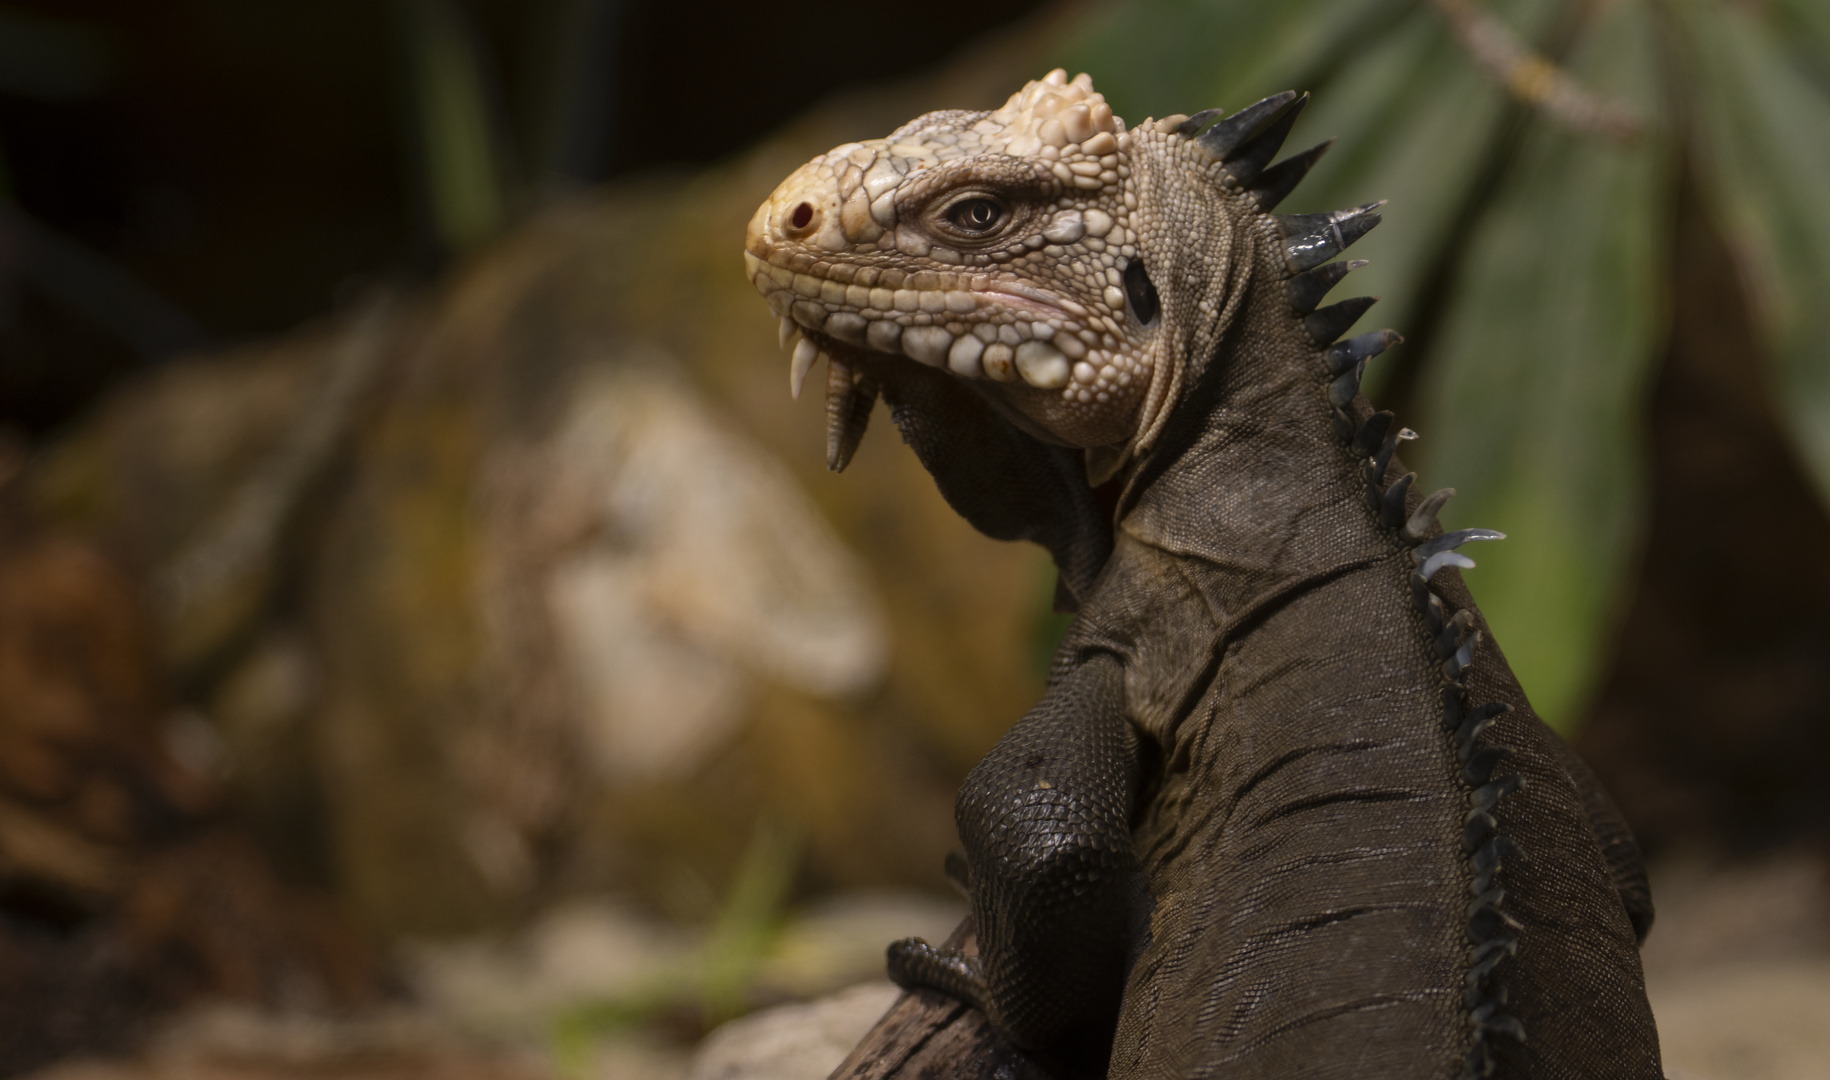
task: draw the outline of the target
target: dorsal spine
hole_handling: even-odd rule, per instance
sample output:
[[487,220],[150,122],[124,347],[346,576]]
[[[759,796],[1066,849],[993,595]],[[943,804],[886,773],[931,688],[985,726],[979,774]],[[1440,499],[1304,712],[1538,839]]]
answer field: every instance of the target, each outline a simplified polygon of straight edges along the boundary
[[[1448,610],[1430,580],[1445,567],[1472,568],[1475,563],[1456,549],[1469,542],[1504,538],[1498,531],[1476,528],[1441,533],[1435,517],[1454,489],[1439,489],[1410,506],[1414,472],[1384,482],[1398,445],[1416,434],[1395,424],[1391,412],[1375,412],[1357,424],[1351,414],[1366,363],[1402,338],[1389,329],[1337,340],[1374,302],[1363,297],[1317,307],[1330,288],[1362,262],[1330,262],[1378,222],[1380,202],[1326,214],[1278,215],[1269,213],[1327,148],[1327,143],[1266,168],[1307,98],[1283,93],[1215,123],[1197,141],[1222,163],[1228,185],[1243,188],[1274,224],[1282,243],[1291,311],[1321,355],[1326,375],[1323,388],[1338,436],[1360,462],[1366,506],[1413,558],[1409,584],[1424,640],[1438,662],[1444,734],[1460,766],[1459,778],[1468,793],[1461,841],[1470,896],[1465,934],[1468,959],[1464,1003],[1469,1033],[1464,1078],[1490,1078],[1496,1069],[1495,1038],[1526,1039],[1522,1023],[1506,1011],[1503,963],[1517,952],[1519,926],[1503,909],[1505,889],[1493,883],[1505,859],[1521,854],[1518,843],[1500,833],[1494,810],[1500,800],[1526,783],[1519,773],[1494,774],[1510,751],[1502,745],[1479,746],[1482,733],[1511,707],[1501,701],[1472,706],[1465,681],[1480,635],[1473,609]],[[1190,119],[1178,133],[1191,134],[1211,113]]]
[[1222,184],[1261,213],[1267,239],[1280,245],[1290,313],[1320,357],[1325,374],[1322,387],[1336,435],[1359,463],[1365,506],[1411,557],[1410,594],[1421,625],[1421,645],[1436,663],[1444,737],[1467,797],[1460,840],[1469,896],[1464,934],[1467,961],[1463,1005],[1468,1037],[1463,1080],[1490,1078],[1497,1069],[1496,1038],[1526,1039],[1522,1022],[1505,1012],[1504,962],[1517,953],[1519,924],[1502,909],[1506,891],[1493,883],[1505,859],[1521,854],[1517,842],[1500,834],[1494,810],[1500,800],[1526,783],[1519,773],[1494,774],[1509,749],[1498,745],[1479,746],[1482,734],[1511,707],[1501,701],[1474,706],[1468,701],[1466,679],[1480,635],[1473,609],[1449,610],[1430,582],[1444,567],[1473,568],[1474,562],[1456,549],[1469,542],[1504,538],[1490,528],[1442,532],[1435,517],[1455,490],[1441,489],[1412,501],[1413,472],[1385,483],[1399,443],[1417,436],[1384,410],[1356,421],[1356,404],[1366,363],[1403,339],[1389,328],[1339,340],[1375,301],[1363,296],[1320,306],[1332,287],[1364,261],[1332,261],[1379,222],[1382,201],[1324,214],[1276,214],[1271,212],[1327,149],[1327,142],[1275,165],[1268,165],[1307,98],[1289,93],[1266,99],[1200,131],[1215,115],[1211,110],[1183,120],[1174,133],[1191,138],[1220,164]]
[[1520,855],[1518,843],[1500,833],[1493,810],[1501,799],[1524,785],[1518,773],[1494,774],[1509,749],[1499,745],[1479,746],[1480,736],[1511,706],[1497,701],[1475,706],[1468,701],[1466,679],[1480,635],[1472,609],[1447,610],[1440,595],[1431,588],[1432,577],[1446,567],[1473,568],[1474,562],[1456,549],[1469,542],[1504,538],[1500,532],[1476,528],[1440,533],[1435,515],[1455,491],[1443,488],[1409,505],[1415,473],[1405,473],[1388,485],[1384,482],[1399,443],[1415,435],[1396,426],[1392,412],[1376,412],[1357,425],[1349,414],[1366,362],[1402,339],[1385,329],[1327,346],[1322,353],[1327,378],[1323,390],[1335,418],[1336,430],[1360,462],[1367,506],[1410,553],[1414,567],[1408,582],[1426,644],[1438,659],[1444,733],[1460,764],[1460,779],[1469,791],[1462,840],[1470,897],[1465,935],[1469,958],[1464,999],[1470,1036],[1464,1078],[1489,1078],[1497,1067],[1494,1040],[1501,1036],[1523,1041],[1527,1035],[1518,1019],[1504,1012],[1507,1001],[1502,964],[1518,950],[1518,925],[1503,909],[1505,890],[1493,882],[1505,858]]

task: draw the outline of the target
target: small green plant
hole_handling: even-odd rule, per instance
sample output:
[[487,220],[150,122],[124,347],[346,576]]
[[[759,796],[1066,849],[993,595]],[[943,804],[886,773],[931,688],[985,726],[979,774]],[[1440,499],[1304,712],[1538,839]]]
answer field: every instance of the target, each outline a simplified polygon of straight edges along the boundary
[[592,1047],[603,1035],[649,1026],[670,1013],[697,1011],[699,1027],[706,1031],[749,1010],[751,986],[781,931],[786,906],[801,859],[803,837],[794,826],[766,817],[758,821],[724,901],[692,965],[616,996],[583,1002],[558,1015],[551,1031],[551,1053],[565,1076],[588,1075]]

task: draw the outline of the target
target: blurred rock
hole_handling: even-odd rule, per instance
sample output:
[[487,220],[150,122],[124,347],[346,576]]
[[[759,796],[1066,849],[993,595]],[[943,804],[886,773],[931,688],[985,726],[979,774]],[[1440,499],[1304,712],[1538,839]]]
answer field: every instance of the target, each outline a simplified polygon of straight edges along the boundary
[[151,652],[152,642],[131,580],[93,546],[75,537],[40,531],[15,520],[14,535],[0,543],[0,873],[29,876],[78,893],[108,893],[119,887],[121,847],[146,838],[173,817],[204,811],[214,794],[210,777],[187,769],[169,750],[168,719]]
[[487,937],[443,943],[421,943],[407,948],[409,977],[420,999],[435,1013],[448,1018],[456,1028],[489,1040],[542,1039],[563,1012],[593,1001],[636,997],[651,993],[690,996],[690,970],[695,960],[696,937],[623,907],[605,903],[576,903],[550,912],[523,933],[509,938]]
[[824,1080],[900,995],[900,989],[886,981],[862,984],[809,1004],[781,1006],[726,1024],[711,1035],[693,1058],[690,1080]]
[[[428,288],[364,302],[282,338],[169,363],[124,390],[26,469],[32,510],[114,566],[114,590],[151,609],[142,644],[155,704],[144,725],[178,806],[184,782],[258,838],[265,865],[330,892],[378,938],[500,936],[587,897],[618,895],[658,949],[666,921],[706,927],[726,909],[759,819],[795,836],[791,901],[846,890],[942,890],[956,782],[1039,693],[1050,636],[1052,572],[1039,549],[990,543],[957,518],[883,421],[841,481],[825,472],[820,402],[791,400],[774,324],[743,277],[736,243],[755,204],[784,172],[814,152],[940,105],[997,104],[1028,34],[966,55],[938,78],[834,103],[761,150],[695,178],[642,180],[550,207]],[[284,984],[230,924],[244,909],[198,885],[225,846],[179,859],[138,911],[183,948],[148,953],[179,970],[197,960],[237,987]],[[119,897],[130,874],[109,844],[110,799],[59,788],[61,805],[88,816],[44,845],[38,806],[0,819],[0,853]],[[769,1000],[840,986],[840,969],[880,971],[883,934],[854,912],[827,938],[794,922],[755,975]],[[287,939],[336,958],[299,909]],[[548,961],[519,955],[476,970],[543,970]],[[172,914],[190,910],[224,926],[188,926]],[[292,895],[274,879],[247,896]],[[20,742],[22,764],[49,735]]]
[[870,689],[883,673],[887,643],[881,613],[859,562],[835,537],[787,471],[758,447],[720,422],[663,359],[637,361],[585,373],[569,394],[556,429],[531,453],[498,465],[491,484],[513,483],[517,516],[502,527],[526,530],[529,519],[575,533],[548,568],[545,590],[561,660],[580,701],[582,741],[593,766],[606,781],[675,779],[688,775],[729,735],[741,717],[755,676],[766,676],[811,695],[847,699]]
[[1651,876],[1659,915],[1643,952],[1649,993],[1659,1028],[1664,1061],[1672,1080],[1814,1080],[1825,1075],[1830,1045],[1830,923],[1830,882],[1821,858],[1793,851],[1735,863],[1697,857],[1656,863]]
[[788,821],[805,837],[800,888],[941,887],[954,784],[1040,689],[1052,574],[1038,549],[988,543],[957,518],[891,432],[872,436],[842,484],[824,472],[818,404],[788,398],[782,358],[729,245],[784,158],[910,108],[901,101],[855,102],[739,168],[684,186],[633,187],[551,209],[431,294],[364,307],[282,342],[174,365],[121,396],[32,469],[31,488],[45,514],[97,537],[166,597],[157,651],[222,749],[221,779],[235,807],[289,872],[332,889],[379,934],[455,934],[505,924],[563,896],[620,891],[678,919],[709,919],[760,815]]
[[372,1000],[379,988],[373,958],[328,907],[283,882],[252,843],[216,818],[221,747],[207,721],[166,704],[141,599],[130,578],[93,543],[37,524],[0,478],[0,1074],[10,1074],[65,1054],[124,1047],[138,1034],[148,1013],[207,993],[258,1002],[336,1008]]
[[140,1055],[130,1058],[77,1060],[32,1074],[32,1080],[298,1080],[311,1077],[344,1080],[550,1080],[553,1071],[540,1058],[477,1047],[450,1036],[422,1017],[396,1011],[380,1011],[358,1019],[297,1013],[275,1013],[218,1003],[194,1007],[166,1024]]

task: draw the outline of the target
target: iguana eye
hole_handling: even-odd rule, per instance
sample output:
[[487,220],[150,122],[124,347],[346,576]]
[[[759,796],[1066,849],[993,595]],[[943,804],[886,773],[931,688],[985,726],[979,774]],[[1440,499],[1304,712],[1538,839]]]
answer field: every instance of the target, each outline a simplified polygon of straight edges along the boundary
[[961,201],[948,209],[946,216],[948,222],[958,229],[969,234],[982,235],[991,232],[1005,219],[1006,212],[1003,206],[990,198],[978,197]]

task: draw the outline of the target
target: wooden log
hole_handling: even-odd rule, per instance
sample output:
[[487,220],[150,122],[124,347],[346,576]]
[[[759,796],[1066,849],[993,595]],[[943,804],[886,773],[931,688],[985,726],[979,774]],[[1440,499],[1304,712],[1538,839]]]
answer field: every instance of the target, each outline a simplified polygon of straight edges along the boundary
[[[906,991],[837,1068],[829,1080],[1056,1080],[1052,1076],[997,1033],[982,1012],[934,990]],[[976,940],[970,916],[951,933],[945,945],[976,955]]]

